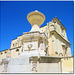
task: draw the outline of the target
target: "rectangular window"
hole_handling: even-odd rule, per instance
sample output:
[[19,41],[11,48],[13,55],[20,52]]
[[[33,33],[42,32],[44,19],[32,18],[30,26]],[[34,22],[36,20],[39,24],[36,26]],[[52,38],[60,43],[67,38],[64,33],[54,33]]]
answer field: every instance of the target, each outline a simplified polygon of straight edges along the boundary
[[63,34],[63,29],[61,27],[61,31]]
[[65,50],[65,46],[63,45],[62,44],[62,49]]

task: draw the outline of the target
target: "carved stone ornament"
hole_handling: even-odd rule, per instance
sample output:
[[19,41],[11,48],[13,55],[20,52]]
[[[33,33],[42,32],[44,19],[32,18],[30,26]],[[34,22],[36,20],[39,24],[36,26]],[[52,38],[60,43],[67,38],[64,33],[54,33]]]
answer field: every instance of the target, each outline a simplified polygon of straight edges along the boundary
[[32,44],[29,44],[28,46],[29,52],[31,50],[32,46]]
[[34,63],[33,61],[32,66],[32,70],[33,72],[37,72],[37,63]]
[[[7,72],[7,69],[9,61],[8,60],[4,58],[4,60],[3,58],[1,63],[3,67],[3,68],[2,72],[4,73]],[[3,65],[4,65],[5,66],[3,66]]]

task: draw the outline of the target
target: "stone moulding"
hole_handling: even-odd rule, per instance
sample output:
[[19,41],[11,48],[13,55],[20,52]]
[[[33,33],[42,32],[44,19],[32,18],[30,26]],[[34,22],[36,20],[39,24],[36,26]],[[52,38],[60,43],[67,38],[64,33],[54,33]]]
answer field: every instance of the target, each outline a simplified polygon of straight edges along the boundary
[[66,44],[67,42],[70,46],[71,44],[66,40],[59,34],[54,30],[49,33],[54,33],[58,35],[59,37],[65,41],[66,41]]
[[22,37],[21,42],[23,40],[28,41],[29,39],[33,40],[37,40],[35,39],[38,38],[36,39],[41,38],[45,40],[47,41],[45,42],[48,42],[47,39],[46,35],[44,33],[36,32],[27,32],[29,33],[24,33],[24,35]]
[[57,63],[61,61],[61,57],[56,57],[44,56],[40,56],[39,58],[36,56],[32,56],[31,58],[30,56],[30,61],[38,61],[40,63]]

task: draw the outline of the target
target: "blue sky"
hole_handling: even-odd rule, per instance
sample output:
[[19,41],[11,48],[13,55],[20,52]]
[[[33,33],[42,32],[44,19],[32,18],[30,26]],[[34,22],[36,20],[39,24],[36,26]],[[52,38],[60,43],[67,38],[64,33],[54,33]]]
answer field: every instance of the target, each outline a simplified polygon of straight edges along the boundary
[[27,20],[27,14],[32,11],[37,10],[41,12],[45,15],[46,19],[44,23],[43,22],[42,26],[47,24],[47,22],[52,21],[52,20],[56,15],[58,19],[62,21],[60,22],[66,27],[67,31],[66,30],[69,41],[70,39],[71,47],[71,52],[73,56],[73,36],[74,32],[73,34],[74,28],[73,29],[74,25],[74,18],[73,20],[74,16],[74,14],[73,16],[74,12],[73,1],[59,1],[61,2],[57,1],[37,1],[39,2],[35,1],[21,1],[23,2],[19,1],[12,1],[14,2],[10,1],[3,1],[1,2],[0,0],[0,12],[1,16],[0,21],[1,29],[0,46],[0,51],[7,49],[9,49],[11,44],[11,41],[16,38],[20,35],[24,34],[23,33],[23,32],[27,32],[31,30],[31,26],[29,22]]

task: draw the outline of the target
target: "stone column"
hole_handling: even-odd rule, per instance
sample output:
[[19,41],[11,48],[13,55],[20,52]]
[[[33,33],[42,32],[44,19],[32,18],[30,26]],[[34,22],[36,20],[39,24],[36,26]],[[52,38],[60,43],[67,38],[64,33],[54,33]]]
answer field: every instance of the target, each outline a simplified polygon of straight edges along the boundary
[[71,48],[69,46],[67,49],[67,54],[68,56],[72,56],[71,53]]
[[52,44],[52,55],[55,55],[55,38],[53,33],[52,38],[52,42],[51,40]]
[[[55,43],[55,54],[56,52],[59,53],[59,49],[58,42],[57,36],[54,41]],[[57,53],[57,55],[58,55],[58,54]]]

